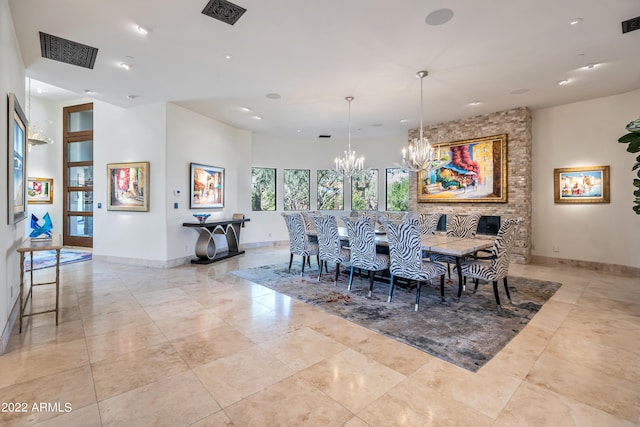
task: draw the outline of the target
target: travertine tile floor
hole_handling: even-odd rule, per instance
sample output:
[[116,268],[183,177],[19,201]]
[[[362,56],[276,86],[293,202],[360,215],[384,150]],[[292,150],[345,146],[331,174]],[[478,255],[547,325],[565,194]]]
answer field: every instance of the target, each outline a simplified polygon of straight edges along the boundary
[[[171,269],[142,268],[94,261],[62,266],[61,319],[57,328],[51,314],[31,318],[22,334],[12,334],[7,353],[0,357],[0,425],[79,426],[292,426],[309,425],[346,426],[630,426],[640,424],[640,280],[568,267],[512,265],[510,274],[563,282],[563,286],[514,340],[475,374],[227,273],[232,270],[288,260],[288,247],[249,249],[245,255],[207,266],[188,265]],[[35,290],[35,308],[53,303],[53,292],[41,287]],[[38,280],[54,273],[51,269],[36,272]]]

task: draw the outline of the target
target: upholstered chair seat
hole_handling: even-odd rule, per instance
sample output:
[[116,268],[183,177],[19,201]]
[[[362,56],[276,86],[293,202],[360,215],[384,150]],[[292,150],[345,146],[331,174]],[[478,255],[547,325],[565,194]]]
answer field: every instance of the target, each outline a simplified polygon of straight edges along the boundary
[[350,251],[350,264],[351,264],[348,290],[351,290],[353,279],[354,268],[368,271],[370,283],[369,290],[369,297],[372,293],[375,273],[389,269],[389,256],[385,254],[380,254],[376,252],[374,224],[371,218],[367,216],[360,216],[356,218],[344,217],[342,218],[345,223],[348,231]]
[[322,270],[322,266],[323,262],[328,273],[328,263],[336,264],[335,277],[334,284],[337,285],[340,268],[340,264],[350,259],[350,249],[341,246],[341,241],[339,235],[336,217],[332,215],[316,215],[312,217],[317,233],[317,237],[319,248],[319,252],[320,266],[318,274],[318,281],[320,281]]

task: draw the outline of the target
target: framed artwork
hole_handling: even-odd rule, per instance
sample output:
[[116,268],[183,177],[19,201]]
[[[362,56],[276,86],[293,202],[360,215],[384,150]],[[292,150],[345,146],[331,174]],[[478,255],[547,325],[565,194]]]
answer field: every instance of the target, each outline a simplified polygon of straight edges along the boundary
[[364,169],[352,176],[351,201],[351,210],[378,210],[378,169]]
[[253,167],[251,171],[251,183],[252,187],[251,194],[251,201],[252,211],[276,211],[276,168],[267,168]]
[[409,172],[399,168],[386,168],[386,211],[400,211],[405,212],[409,210]]
[[26,170],[27,142],[27,129],[28,125],[26,117],[14,93],[8,93],[8,155],[7,163],[8,177],[8,224],[14,224],[26,219],[27,189],[27,182],[25,174]]
[[119,163],[107,164],[108,185],[107,210],[130,211],[149,211],[149,170],[150,166],[149,162],[137,162],[135,163]]
[[29,177],[28,179],[27,200],[29,204],[49,204],[53,203],[53,178],[35,178]]
[[558,168],[554,169],[554,199],[555,203],[610,203],[610,167],[608,166],[594,166],[563,168]]
[[322,169],[317,171],[317,210],[344,210],[344,177],[335,171],[333,170]]
[[212,209],[224,207],[224,168],[194,163],[190,163],[190,209]]
[[310,210],[310,169],[284,169],[284,192],[283,196],[284,202],[284,211],[306,211]]
[[433,202],[439,203],[446,202],[484,202],[507,203],[507,134],[433,145],[438,150],[440,159],[445,159],[446,163],[441,167],[426,174],[423,170],[418,174],[417,193],[417,199],[418,203]]

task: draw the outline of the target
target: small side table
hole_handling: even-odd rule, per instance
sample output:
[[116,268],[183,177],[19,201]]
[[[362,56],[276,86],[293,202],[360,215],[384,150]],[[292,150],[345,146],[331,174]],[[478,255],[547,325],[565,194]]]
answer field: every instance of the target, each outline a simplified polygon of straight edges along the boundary
[[[19,332],[21,333],[22,329],[23,317],[33,316],[34,315],[55,312],[56,318],[56,325],[58,325],[59,301],[59,281],[60,253],[62,246],[62,238],[60,234],[56,234],[49,238],[44,239],[40,238],[27,238],[17,250],[20,254],[20,295]],[[56,250],[56,272],[55,281],[51,282],[33,283],[33,252],[41,251]],[[52,309],[26,314],[24,312],[29,299],[32,295],[33,286],[49,285],[54,283],[56,287],[56,298],[55,309]],[[25,253],[29,253],[31,262],[30,279],[30,285],[25,299],[24,290]]]

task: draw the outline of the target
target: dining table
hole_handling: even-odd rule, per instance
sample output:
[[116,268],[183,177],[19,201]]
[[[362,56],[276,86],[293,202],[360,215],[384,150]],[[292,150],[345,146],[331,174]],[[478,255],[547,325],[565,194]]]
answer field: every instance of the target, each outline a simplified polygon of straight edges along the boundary
[[[492,247],[495,239],[478,237],[472,238],[467,238],[447,236],[444,232],[431,235],[421,235],[421,244],[423,252],[443,254],[455,257],[456,261],[456,268],[458,276],[458,298],[461,296],[464,289],[464,285],[460,263],[464,257],[474,254],[481,250],[485,250]],[[389,242],[386,233],[379,231],[375,231],[375,241],[376,245],[382,247],[389,247]],[[341,240],[348,241],[348,233],[346,227],[338,227],[338,232]]]

